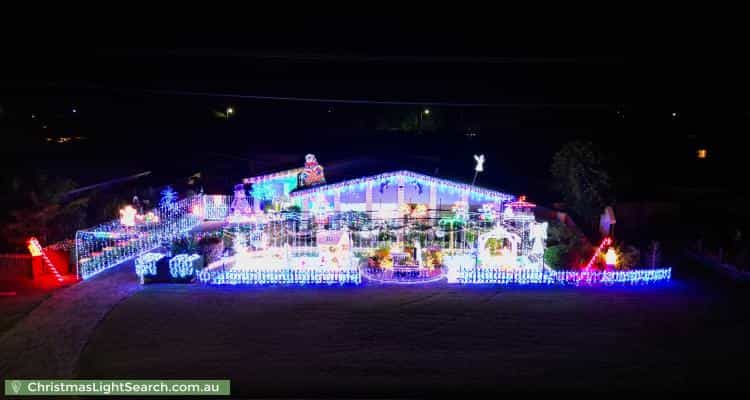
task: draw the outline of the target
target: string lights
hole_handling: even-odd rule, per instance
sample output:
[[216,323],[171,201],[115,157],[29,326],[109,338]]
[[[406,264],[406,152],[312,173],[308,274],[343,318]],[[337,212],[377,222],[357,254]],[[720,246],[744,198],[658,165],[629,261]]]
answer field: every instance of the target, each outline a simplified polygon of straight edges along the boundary
[[169,259],[169,265],[170,275],[174,278],[184,278],[193,275],[195,271],[200,269],[202,267],[203,261],[202,257],[198,254],[179,254]]
[[[172,278],[196,277],[200,283],[227,285],[359,285],[363,276],[401,283],[421,283],[446,278],[450,284],[500,284],[583,285],[645,284],[670,280],[671,269],[616,271],[593,271],[590,266],[611,244],[610,237],[604,240],[587,266],[582,271],[553,271],[543,264],[548,224],[535,222],[534,205],[521,196],[516,202],[512,195],[406,171],[398,171],[326,185],[321,168],[310,154],[305,168],[246,179],[243,183],[252,184],[253,206],[249,205],[244,185],[237,185],[234,197],[217,195],[198,195],[179,201],[166,201],[145,218],[138,219],[134,210],[124,209],[122,219],[76,233],[76,256],[80,274],[84,279],[136,255],[136,273],[141,277],[156,274],[156,264],[165,255],[149,252],[184,234],[205,220],[228,221],[234,232],[232,256],[224,257],[203,268],[203,257],[198,254],[179,254],[168,261]],[[368,258],[379,251],[388,251],[395,261],[399,255],[402,263],[387,270],[369,265]],[[422,271],[411,266],[421,266],[422,248],[434,248],[443,254],[435,269]],[[441,216],[435,201],[437,192],[455,194],[450,214]],[[379,201],[376,208],[372,207],[373,188],[383,198],[385,189],[396,188],[396,201]],[[355,210],[342,210],[342,198],[364,199]],[[298,212],[277,212],[291,201],[303,207]],[[476,173],[483,169],[484,157],[476,158]],[[260,210],[260,201],[270,201],[274,207]],[[418,199],[404,197],[405,187],[409,189]],[[479,210],[470,210],[477,203],[483,204]],[[313,186],[298,187],[300,182]],[[350,209],[353,203],[345,202]]]
[[[84,230],[77,231],[75,238],[75,257],[79,276],[83,279],[87,279],[98,273],[133,257],[147,252],[168,242],[198,225],[201,221],[201,217],[192,212],[196,208],[200,208],[202,204],[202,195],[196,195],[153,210],[148,222],[144,219],[140,224],[135,217],[135,209],[126,207],[126,224],[121,223],[121,220],[115,220]],[[131,214],[133,218],[131,226]]]
[[224,220],[228,217],[230,208],[231,198],[230,196],[222,195],[204,195],[202,205],[196,207],[196,209],[192,211],[200,216],[205,220]]
[[142,279],[144,276],[149,275],[153,276],[157,274],[157,270],[156,263],[160,260],[165,257],[165,254],[159,253],[146,253],[136,258],[135,263],[135,271],[138,276]]
[[326,267],[318,267],[303,269],[288,268],[272,269],[252,269],[217,271],[201,271],[198,275],[200,282],[222,285],[236,285],[240,284],[253,285],[318,285],[322,284],[331,285],[339,285],[352,284],[357,285],[361,283],[361,275],[358,268],[342,269],[333,269]]
[[505,270],[494,268],[468,267],[459,267],[454,274],[449,273],[449,282],[464,284],[517,284],[558,285],[588,286],[621,284],[638,285],[669,281],[671,277],[671,268],[634,270],[624,271],[569,271],[537,270]]
[[330,196],[337,192],[344,192],[359,189],[363,189],[369,183],[377,183],[386,182],[392,179],[396,180],[413,181],[422,185],[429,186],[436,185],[440,191],[444,192],[465,194],[472,198],[488,201],[500,202],[500,203],[513,200],[515,196],[466,184],[458,183],[443,179],[428,176],[404,170],[392,172],[356,179],[349,180],[334,184],[329,184],[296,191],[290,194],[290,198],[310,199],[319,194]]

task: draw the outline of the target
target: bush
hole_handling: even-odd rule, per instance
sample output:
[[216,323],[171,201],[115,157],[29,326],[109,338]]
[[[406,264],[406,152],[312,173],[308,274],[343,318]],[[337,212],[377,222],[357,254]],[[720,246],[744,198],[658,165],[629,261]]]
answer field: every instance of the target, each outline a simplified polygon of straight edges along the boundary
[[205,237],[201,239],[198,243],[198,248],[199,254],[203,255],[206,265],[211,263],[220,259],[224,251],[224,239],[221,237],[213,236],[211,237]]
[[544,252],[544,262],[550,267],[555,270],[560,270],[564,269],[564,261],[567,254],[567,250],[565,246],[559,245],[555,245],[546,248]]
[[193,237],[187,236],[188,237],[183,237],[173,240],[171,247],[171,251],[173,255],[182,254],[192,254],[197,253],[199,248],[198,243]]
[[544,262],[554,270],[568,270],[577,268],[585,262],[587,255],[592,254],[592,250],[588,244],[571,229],[564,224],[558,221],[551,221],[549,225],[548,232],[547,248],[544,253]]
[[233,249],[234,247],[234,236],[228,232],[224,232],[222,239],[224,249]]
[[618,260],[617,264],[616,269],[621,270],[629,270],[633,269],[637,267],[641,259],[640,252],[636,247],[629,245],[621,245],[614,248],[616,252]]

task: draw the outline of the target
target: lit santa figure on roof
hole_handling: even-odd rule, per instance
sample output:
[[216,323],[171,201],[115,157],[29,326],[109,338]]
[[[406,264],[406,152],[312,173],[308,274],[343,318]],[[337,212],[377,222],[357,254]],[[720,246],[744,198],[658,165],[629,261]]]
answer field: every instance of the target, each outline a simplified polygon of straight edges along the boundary
[[317,161],[315,156],[312,154],[307,154],[305,157],[305,164],[303,172],[300,173],[298,177],[298,186],[313,186],[325,183],[325,178],[323,168]]

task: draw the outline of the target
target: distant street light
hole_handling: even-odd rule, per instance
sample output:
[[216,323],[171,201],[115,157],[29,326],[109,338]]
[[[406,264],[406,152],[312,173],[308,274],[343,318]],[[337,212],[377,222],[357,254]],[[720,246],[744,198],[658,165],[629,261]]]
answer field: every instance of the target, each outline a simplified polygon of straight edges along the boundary
[[228,107],[226,111],[226,118],[228,119],[234,112],[233,108],[232,107]]
[[423,120],[423,115],[426,116],[430,114],[430,110],[427,108],[425,108],[422,113],[419,113],[418,127],[418,131],[420,134],[422,130]]

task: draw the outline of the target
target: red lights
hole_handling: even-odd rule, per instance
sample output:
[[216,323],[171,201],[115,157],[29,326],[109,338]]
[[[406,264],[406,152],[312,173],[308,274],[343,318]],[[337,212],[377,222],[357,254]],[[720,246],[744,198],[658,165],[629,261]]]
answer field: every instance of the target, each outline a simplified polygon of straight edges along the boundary
[[63,283],[63,278],[57,269],[44,252],[42,247],[37,239],[32,237],[27,241],[27,246],[30,252],[33,257],[41,256],[44,262],[47,266],[52,274],[58,282]]
[[601,255],[605,248],[611,245],[613,240],[609,237],[605,237],[600,244],[594,254],[588,262],[584,268],[584,270],[590,270],[597,258]]
[[508,206],[515,208],[532,208],[536,207],[536,204],[532,203],[526,201],[526,196],[524,195],[519,196],[519,197],[517,201],[509,203]]

